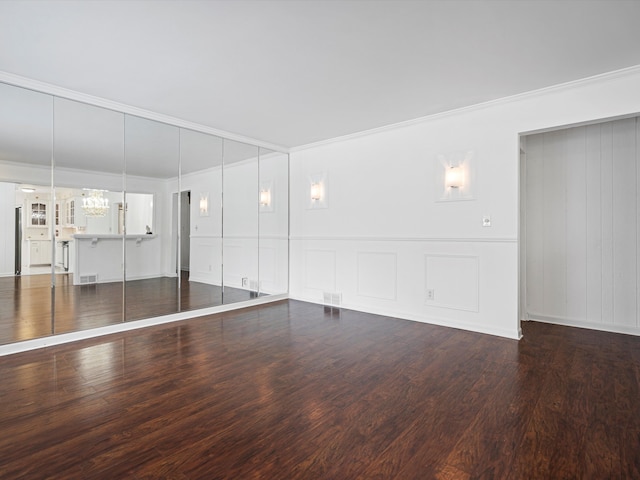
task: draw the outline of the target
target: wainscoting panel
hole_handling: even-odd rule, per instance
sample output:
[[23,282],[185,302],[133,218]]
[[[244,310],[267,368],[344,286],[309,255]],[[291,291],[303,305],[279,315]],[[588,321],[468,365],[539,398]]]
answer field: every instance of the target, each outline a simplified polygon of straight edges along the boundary
[[285,236],[281,238],[260,238],[259,261],[260,292],[270,294],[288,293],[288,238]]
[[[258,279],[258,242],[257,238],[246,237],[242,238],[224,239],[223,259],[224,263],[223,271],[224,273],[224,285],[239,288],[249,288],[253,285],[257,285]],[[248,285],[242,285],[242,278],[248,279]]]
[[218,236],[204,236],[191,236],[190,250],[189,280],[219,286],[222,284],[222,274],[221,270],[222,260],[222,239]]
[[306,274],[305,276],[304,287],[308,289],[313,289],[321,291],[328,291],[333,292],[336,288],[336,254],[335,250],[330,250],[308,249],[305,253],[305,268]]
[[479,260],[477,256],[439,255],[425,255],[425,283],[427,292],[426,299],[427,304],[431,306],[477,312],[479,311]]
[[357,295],[385,300],[397,300],[397,254],[388,252],[358,252],[357,257]]
[[[456,239],[391,237],[378,239],[355,237],[294,237],[290,239],[291,267],[290,298],[317,303],[325,303],[325,292],[340,298],[340,307],[423,322],[448,326],[519,339],[517,301],[517,278],[511,278],[509,273],[517,270],[517,240],[504,238]],[[433,290],[433,298],[428,300],[429,290]]]

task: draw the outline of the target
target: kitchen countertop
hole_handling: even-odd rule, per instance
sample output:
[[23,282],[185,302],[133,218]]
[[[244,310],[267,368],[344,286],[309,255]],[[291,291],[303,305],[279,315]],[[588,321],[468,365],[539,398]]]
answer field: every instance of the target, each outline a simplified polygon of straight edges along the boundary
[[[93,238],[102,239],[122,239],[124,235],[114,234],[95,234],[85,233],[83,234],[75,234],[73,237],[77,239],[95,239]],[[135,239],[142,238],[151,239],[156,238],[156,234],[128,234],[124,237],[127,239]]]

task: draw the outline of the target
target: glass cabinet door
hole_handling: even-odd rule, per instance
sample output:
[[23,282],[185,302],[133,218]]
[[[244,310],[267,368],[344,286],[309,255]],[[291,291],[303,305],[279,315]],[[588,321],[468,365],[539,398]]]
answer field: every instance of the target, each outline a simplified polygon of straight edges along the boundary
[[31,226],[47,226],[47,211],[45,203],[31,203],[31,210],[30,208],[31,216]]

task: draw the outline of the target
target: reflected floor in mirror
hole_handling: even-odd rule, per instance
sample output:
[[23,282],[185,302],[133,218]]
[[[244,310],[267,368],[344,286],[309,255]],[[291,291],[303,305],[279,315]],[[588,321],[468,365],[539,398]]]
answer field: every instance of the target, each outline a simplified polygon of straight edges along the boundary
[[[49,335],[89,329],[123,322],[123,287],[121,282],[86,285],[73,285],[73,274],[57,274],[55,293],[51,290],[51,275],[44,274],[0,278],[0,345]],[[130,281],[126,282],[126,320],[130,321],[249,300],[256,296],[249,291],[228,287],[223,287],[188,281],[188,272],[183,272],[179,294],[176,279],[167,277]]]

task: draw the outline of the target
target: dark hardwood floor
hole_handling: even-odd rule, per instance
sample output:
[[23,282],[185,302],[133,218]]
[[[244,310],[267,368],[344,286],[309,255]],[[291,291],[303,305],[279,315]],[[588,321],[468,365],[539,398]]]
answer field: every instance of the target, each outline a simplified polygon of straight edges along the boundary
[[116,282],[87,285],[73,285],[72,274],[56,274],[56,288],[51,290],[51,274],[17,276],[0,278],[0,344],[42,337],[49,335],[89,329],[118,323],[249,300],[251,296],[249,291],[228,287],[223,288],[207,284],[188,281],[188,272],[182,272],[180,292],[177,288],[177,278],[162,277],[141,280],[127,281],[125,290],[122,282]]
[[470,479],[581,479],[640,478],[640,338],[531,322],[524,323],[524,340],[517,341],[351,311],[329,311],[320,306],[293,301],[280,302],[0,358],[0,479],[131,479]]

